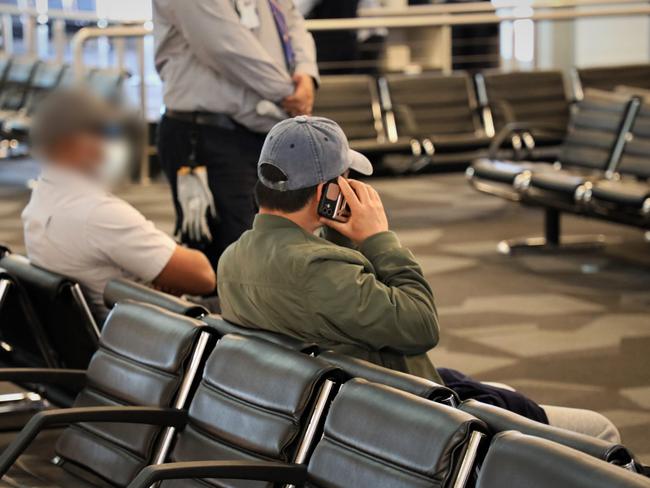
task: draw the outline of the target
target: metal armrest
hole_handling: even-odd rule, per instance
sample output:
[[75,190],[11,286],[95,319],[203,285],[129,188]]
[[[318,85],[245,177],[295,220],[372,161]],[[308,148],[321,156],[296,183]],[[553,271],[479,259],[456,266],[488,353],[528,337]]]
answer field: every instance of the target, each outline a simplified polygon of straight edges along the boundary
[[535,131],[538,135],[541,134],[552,136],[561,136],[560,132],[552,126],[548,126],[544,124],[521,122],[512,122],[505,125],[494,138],[491,143],[489,149],[489,159],[498,159],[498,150],[501,149],[506,140],[511,140],[515,136],[521,137],[521,134],[526,133],[532,138],[531,131]]
[[85,422],[104,422],[127,423],[154,425],[179,428],[184,427],[187,421],[187,412],[178,409],[154,407],[121,407],[93,407],[73,408],[42,411],[33,416],[14,440],[0,456],[0,479],[7,472],[18,458],[29,446],[41,431],[48,427]]
[[17,383],[24,383],[43,384],[72,387],[70,388],[80,389],[84,387],[86,383],[86,370],[68,369],[32,368],[0,368],[0,381],[5,381]]
[[201,461],[197,462],[182,462],[154,465],[144,468],[128,486],[128,488],[147,488],[160,481],[176,479],[233,479],[299,485],[304,484],[307,478],[307,469],[305,465],[262,461]]

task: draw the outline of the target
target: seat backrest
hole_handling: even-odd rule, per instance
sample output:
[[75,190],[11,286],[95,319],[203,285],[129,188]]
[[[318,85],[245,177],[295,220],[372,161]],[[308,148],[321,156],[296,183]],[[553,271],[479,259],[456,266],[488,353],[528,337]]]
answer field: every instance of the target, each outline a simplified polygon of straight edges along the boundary
[[0,88],[2,87],[6,79],[8,72],[12,59],[8,57],[4,56],[0,56]]
[[350,140],[369,139],[376,139],[384,137],[383,125],[381,121],[381,113],[375,80],[369,76],[361,75],[338,75],[322,77],[316,96],[313,115],[326,117],[336,121],[342,128]]
[[553,442],[535,437],[527,436],[517,432],[506,432],[495,436],[478,476],[477,488],[496,488],[511,487],[544,488],[554,487],[569,488],[645,488],[650,486],[650,479],[596,459],[591,456]]
[[44,99],[44,97],[58,86],[68,67],[57,63],[41,62],[36,68],[29,88],[28,99],[25,103],[27,112],[32,113],[37,107],[38,103]]
[[475,134],[481,130],[480,121],[477,114],[477,104],[471,80],[467,74],[461,73],[448,76],[437,74],[429,74],[413,76],[405,75],[390,75],[386,79],[391,101],[392,108],[396,119],[398,135],[404,136],[462,134]]
[[[195,364],[194,356],[203,354],[199,349],[201,334],[205,332],[205,325],[195,319],[179,316],[150,305],[130,303],[120,303],[111,311],[103,330],[99,349],[92,359],[87,371],[87,385],[76,398],[75,406],[146,406],[184,408],[187,399],[184,395],[196,372],[189,366]],[[151,462],[162,429],[156,426],[97,423],[86,423],[66,428],[56,444],[56,453],[63,461],[63,468],[83,469],[117,486],[126,486],[140,470]]]
[[0,99],[0,105],[3,110],[18,110],[23,106],[35,72],[40,62],[29,58],[14,58],[8,69]]
[[208,311],[203,307],[199,305],[169,294],[155,290],[145,285],[124,279],[115,279],[108,282],[105,288],[103,296],[106,307],[110,309],[116,304],[125,301],[132,301],[151,304],[180,315],[197,318],[207,315]]
[[431,381],[415,376],[383,367],[367,361],[331,351],[325,351],[317,357],[343,370],[349,378],[360,378],[375,383],[381,384],[431,400],[453,406],[457,406],[460,402],[456,394],[451,389]]
[[[24,324],[20,330],[14,327],[4,328],[0,326],[0,334],[12,336],[10,341],[3,339],[11,345],[14,340],[20,349],[21,337],[26,340],[27,324],[36,327],[35,321],[44,334],[53,355],[54,364],[64,367],[85,369],[92,355],[96,351],[99,335],[99,330],[78,284],[65,277],[31,264],[27,258],[14,254],[8,254],[0,259],[0,265],[17,285],[13,291],[17,293],[23,293],[24,297],[17,299],[13,306],[0,310],[0,314],[8,316],[13,324]],[[74,337],[75,341],[70,341],[70,337]]]
[[105,69],[97,68],[90,71],[87,78],[87,85],[96,95],[110,101],[119,101],[122,97],[122,91],[124,83],[127,77],[127,73],[123,71],[112,69]]
[[627,175],[631,175],[642,178],[650,178],[650,95],[646,95],[643,99],[641,107],[632,126],[631,135],[631,139],[626,142],[621,159],[616,169],[620,174]]
[[560,156],[560,161],[564,164],[572,166],[605,171],[619,158],[625,135],[624,126],[628,126],[633,122],[629,118],[630,103],[631,97],[624,94],[594,90],[587,90],[583,100],[577,104],[569,125],[569,129]]
[[248,328],[224,320],[220,315],[212,314],[202,318],[206,324],[216,331],[218,335],[223,336],[230,334],[235,334],[264,340],[294,351],[306,353],[316,352],[317,348],[316,344],[304,342],[289,336],[264,330]]
[[569,99],[567,95],[562,71],[533,71],[508,73],[498,72],[488,72],[477,75],[478,94],[483,104],[487,103],[491,110],[496,130],[500,130],[507,122],[522,122],[553,130],[561,133],[565,131],[568,123],[570,108]]
[[612,90],[619,85],[626,85],[641,88],[650,89],[650,64],[640,64],[636,65],[629,65],[598,67],[579,68],[577,73],[582,89],[593,88],[604,90]]
[[461,404],[460,409],[480,419],[486,423],[491,434],[495,435],[501,432],[514,430],[525,434],[550,440],[583,452],[601,460],[622,466],[629,466],[633,461],[633,457],[629,451],[621,445],[593,437],[540,423],[501,408],[474,400],[466,400]]
[[[318,398],[331,392],[324,387],[337,372],[335,368],[325,362],[258,339],[229,335],[218,342],[206,364],[202,381],[192,401],[188,425],[179,435],[170,457],[173,462],[207,460],[274,460],[288,462],[301,462],[305,459],[297,459],[299,448]],[[163,483],[164,487],[196,486],[190,482]],[[221,481],[217,487],[240,487],[242,483]]]
[[326,488],[369,487],[446,487],[455,482],[459,471],[466,473],[473,463],[476,446],[472,441],[480,437],[484,425],[478,420],[462,411],[387,387],[356,379],[344,384],[328,412],[323,436],[317,445],[308,465],[309,486]]

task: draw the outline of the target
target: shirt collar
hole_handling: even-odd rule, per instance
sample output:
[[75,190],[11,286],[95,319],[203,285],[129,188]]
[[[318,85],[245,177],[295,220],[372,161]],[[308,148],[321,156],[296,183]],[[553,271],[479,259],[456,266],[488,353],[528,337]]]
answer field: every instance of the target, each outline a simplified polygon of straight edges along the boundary
[[39,180],[50,184],[59,184],[72,185],[76,184],[82,186],[85,190],[92,191],[106,192],[104,189],[99,183],[83,173],[52,163],[45,163],[40,175]]

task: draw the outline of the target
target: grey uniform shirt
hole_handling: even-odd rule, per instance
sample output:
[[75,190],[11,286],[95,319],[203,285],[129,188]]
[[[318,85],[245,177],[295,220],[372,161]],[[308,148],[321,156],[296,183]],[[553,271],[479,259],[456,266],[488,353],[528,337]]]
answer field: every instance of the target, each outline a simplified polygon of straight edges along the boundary
[[[271,117],[261,117],[256,113],[258,101],[267,100],[278,103],[293,93],[294,87],[286,62],[282,44],[268,0],[253,0],[259,19],[259,27],[251,29],[242,24],[234,0],[153,0],[154,33],[156,45],[156,67],[164,83],[164,103],[168,109],[179,111],[203,111],[229,114],[239,123],[256,132],[267,132],[278,120]],[[318,79],[314,40],[304,27],[304,19],[291,0],[276,0],[284,13],[296,59],[295,72],[307,74]]]

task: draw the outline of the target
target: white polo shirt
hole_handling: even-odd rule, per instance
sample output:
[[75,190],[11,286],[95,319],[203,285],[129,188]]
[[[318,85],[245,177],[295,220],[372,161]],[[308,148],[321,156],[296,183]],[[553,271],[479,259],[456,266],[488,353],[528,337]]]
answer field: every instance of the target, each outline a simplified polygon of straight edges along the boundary
[[105,286],[109,280],[122,277],[150,283],[158,276],[170,259],[176,247],[174,240],[158,229],[130,204],[106,191],[99,184],[79,173],[52,165],[46,165],[22,214],[25,241],[28,257],[35,264],[79,282],[98,320],[103,320],[107,312],[102,297]]

